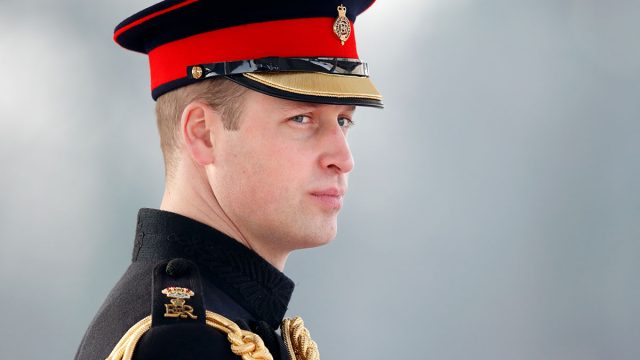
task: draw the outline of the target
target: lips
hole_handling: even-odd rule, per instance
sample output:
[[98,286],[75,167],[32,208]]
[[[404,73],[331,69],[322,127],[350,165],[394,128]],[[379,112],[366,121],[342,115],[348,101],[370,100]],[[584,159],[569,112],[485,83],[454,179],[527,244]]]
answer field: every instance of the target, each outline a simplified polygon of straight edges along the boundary
[[328,188],[323,190],[313,191],[311,193],[312,195],[323,196],[328,196],[343,197],[345,192],[343,189],[337,188]]
[[319,203],[325,207],[332,209],[340,209],[342,206],[342,202],[345,192],[345,190],[338,188],[329,188],[311,192],[311,196]]

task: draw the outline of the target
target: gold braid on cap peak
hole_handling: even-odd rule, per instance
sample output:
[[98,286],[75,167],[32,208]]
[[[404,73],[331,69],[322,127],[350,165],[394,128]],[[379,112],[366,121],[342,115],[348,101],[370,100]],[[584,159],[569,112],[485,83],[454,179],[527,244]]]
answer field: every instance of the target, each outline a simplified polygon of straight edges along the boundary
[[[231,344],[231,349],[233,353],[239,356],[244,360],[273,360],[273,357],[261,338],[256,334],[239,328],[237,324],[222,315],[206,310],[206,324],[219,330],[227,334],[228,339]],[[116,345],[111,353],[106,360],[132,360],[133,352],[139,340],[151,327],[151,316],[147,316],[131,327]]]

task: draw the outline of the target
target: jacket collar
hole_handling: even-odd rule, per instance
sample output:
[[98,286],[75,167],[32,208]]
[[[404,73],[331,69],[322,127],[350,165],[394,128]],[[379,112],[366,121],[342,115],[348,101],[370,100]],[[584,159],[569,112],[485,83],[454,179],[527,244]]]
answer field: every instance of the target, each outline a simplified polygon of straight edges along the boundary
[[281,272],[251,250],[232,238],[213,228],[184,216],[170,212],[152,209],[141,209],[138,214],[137,227],[132,261],[157,261],[178,258],[185,258],[197,263],[203,278],[212,282],[258,319],[265,321],[274,328],[278,327],[284,316],[294,288],[294,283]]

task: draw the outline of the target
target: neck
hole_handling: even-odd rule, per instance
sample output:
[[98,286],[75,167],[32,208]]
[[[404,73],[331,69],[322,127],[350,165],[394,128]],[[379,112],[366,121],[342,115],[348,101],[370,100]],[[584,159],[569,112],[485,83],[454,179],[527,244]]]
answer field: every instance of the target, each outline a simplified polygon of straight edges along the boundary
[[227,215],[217,200],[204,172],[192,172],[182,176],[178,174],[166,182],[160,209],[185,216],[214,228],[224,233],[255,252],[276,268],[283,272],[289,252],[275,248],[260,239],[251,239],[244,235],[240,228]]

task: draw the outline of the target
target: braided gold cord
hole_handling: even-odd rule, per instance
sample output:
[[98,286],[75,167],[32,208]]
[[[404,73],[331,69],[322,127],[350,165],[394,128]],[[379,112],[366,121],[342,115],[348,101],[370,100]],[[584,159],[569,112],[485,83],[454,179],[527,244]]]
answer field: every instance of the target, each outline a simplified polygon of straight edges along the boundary
[[151,317],[147,316],[131,327],[120,340],[116,345],[113,350],[107,358],[109,360],[131,359],[133,351],[133,349],[141,336],[151,327]]
[[[263,341],[258,335],[248,331],[240,329],[237,324],[223,316],[210,311],[206,311],[206,324],[226,333],[233,353],[239,356],[244,360],[273,360],[273,358]],[[147,316],[131,327],[116,345],[111,353],[106,360],[132,360],[133,352],[139,340],[151,327],[151,316]]]
[[286,345],[296,360],[320,360],[319,351],[316,343],[311,339],[310,334],[304,325],[302,318],[298,317],[291,319],[286,319],[283,323],[283,337]]
[[221,315],[207,311],[206,320],[206,324],[226,333],[228,339],[231,344],[231,349],[233,353],[240,356],[244,360],[273,360],[273,358],[263,341],[258,335],[248,331],[240,329],[237,324]]

